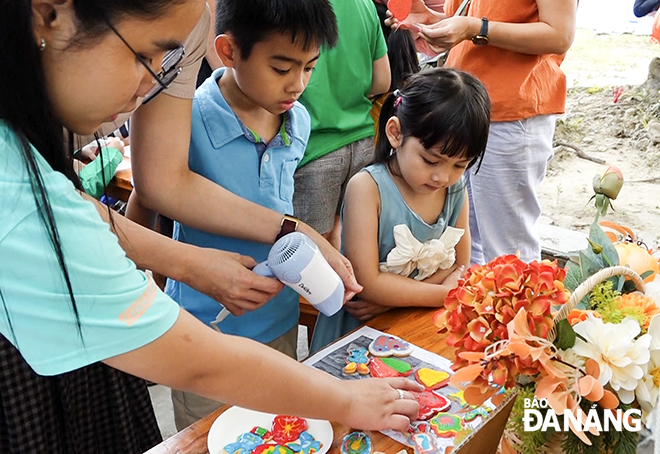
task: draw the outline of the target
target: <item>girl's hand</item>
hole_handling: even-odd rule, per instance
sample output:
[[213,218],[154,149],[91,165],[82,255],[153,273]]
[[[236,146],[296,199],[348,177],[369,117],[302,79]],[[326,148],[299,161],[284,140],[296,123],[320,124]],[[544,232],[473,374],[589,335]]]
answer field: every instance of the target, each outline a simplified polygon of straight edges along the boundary
[[427,283],[436,284],[444,284],[445,280],[457,270],[460,272],[459,278],[465,270],[465,265],[457,266],[455,263],[453,266],[447,269],[438,269],[434,274],[423,280],[423,282]]
[[452,289],[458,286],[458,282],[465,270],[465,266],[461,265],[461,266],[457,268],[453,271],[442,281],[442,285],[446,286],[448,289]]
[[[423,392],[423,387],[412,380],[404,378],[348,380],[342,382],[350,396],[350,404],[340,422],[349,427],[358,427],[363,430],[383,430],[392,429],[405,433],[411,421],[416,421],[419,410],[419,404],[408,391]],[[402,400],[398,390],[402,390],[404,398]]]
[[391,309],[389,306],[385,306],[364,300],[360,300],[356,301],[350,301],[346,302],[345,307],[348,313],[360,321],[364,322],[374,317]]
[[420,26],[420,37],[426,40],[429,44],[432,50],[439,53],[447,51],[464,40],[470,39],[479,33],[481,26],[481,21],[477,18],[462,16],[454,16],[443,20],[431,25],[424,25]]

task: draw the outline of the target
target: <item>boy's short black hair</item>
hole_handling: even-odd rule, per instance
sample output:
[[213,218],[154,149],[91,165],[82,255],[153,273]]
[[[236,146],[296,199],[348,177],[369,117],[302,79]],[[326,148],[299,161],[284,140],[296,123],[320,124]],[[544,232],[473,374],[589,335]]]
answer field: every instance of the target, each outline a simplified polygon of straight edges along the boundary
[[293,41],[301,44],[304,50],[308,50],[313,44],[321,47],[330,48],[335,46],[338,38],[336,18],[332,8],[328,0],[217,0],[216,7],[216,20],[215,27],[216,35],[228,33],[234,38],[241,53],[242,59],[247,59],[256,43],[266,40],[271,33],[291,34]]

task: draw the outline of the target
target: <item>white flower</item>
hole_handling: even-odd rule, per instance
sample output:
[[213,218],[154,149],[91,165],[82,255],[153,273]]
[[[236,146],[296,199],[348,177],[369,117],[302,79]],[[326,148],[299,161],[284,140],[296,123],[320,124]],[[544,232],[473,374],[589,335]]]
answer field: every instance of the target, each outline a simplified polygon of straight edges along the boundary
[[638,401],[643,411],[643,420],[646,420],[649,412],[655,407],[660,391],[660,318],[656,314],[649,324],[648,333],[652,338],[650,345],[650,360],[644,371],[644,375],[640,381],[635,392]]
[[603,385],[609,384],[617,393],[622,402],[628,404],[634,400],[635,391],[646,370],[646,366],[650,359],[649,347],[652,339],[649,333],[636,338],[642,332],[638,322],[629,316],[619,324],[606,323],[590,314],[587,319],[574,325],[575,332],[584,339],[577,338],[573,350],[576,354],[596,360],[600,367],[599,382]]
[[660,274],[655,276],[654,280],[646,284],[645,289],[645,295],[654,299],[656,303],[656,305],[660,306]]

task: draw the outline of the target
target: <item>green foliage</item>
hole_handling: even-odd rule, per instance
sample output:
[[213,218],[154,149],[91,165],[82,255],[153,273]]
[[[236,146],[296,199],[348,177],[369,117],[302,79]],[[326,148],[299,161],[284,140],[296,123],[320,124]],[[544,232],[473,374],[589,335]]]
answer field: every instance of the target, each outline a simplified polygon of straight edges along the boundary
[[[608,432],[603,431],[598,437],[587,432],[586,435],[593,445],[590,446],[586,445],[571,431],[565,433],[565,437],[562,443],[562,449],[565,454],[634,454],[636,451],[638,433],[624,430],[619,432],[610,428]],[[593,407],[596,411],[600,421],[604,421],[604,411],[601,407],[584,399],[579,403],[582,410],[586,412],[590,411]],[[632,407],[625,404],[620,404],[619,408],[624,412]],[[561,419],[560,422],[563,428],[563,422]]]
[[609,280],[597,284],[591,291],[589,298],[589,306],[591,309],[600,311],[603,307],[607,307],[619,297],[621,293],[613,288],[613,283]]
[[[589,277],[604,268],[618,264],[618,254],[612,243],[600,226],[598,224],[598,214],[595,220],[591,227],[588,240],[589,244],[585,249],[575,252],[571,258],[567,265],[567,273],[564,283],[565,287],[572,292],[583,282]],[[589,309],[588,297],[584,297],[575,308],[582,309]]]
[[570,324],[567,319],[561,319],[557,324],[557,336],[554,342],[555,345],[558,349],[565,350],[572,348],[575,344],[576,336],[575,332]]
[[[567,289],[572,292],[578,287],[581,282],[581,278],[582,274],[579,266],[576,261],[568,261],[566,265],[567,274],[564,280],[564,284]],[[573,260],[577,257],[572,257]]]
[[[522,454],[538,454],[546,443],[555,432],[553,429],[544,432],[539,430],[530,432],[524,431],[523,417],[524,413],[524,399],[533,399],[535,391],[535,383],[531,383],[518,389],[518,395],[514,404],[507,424],[507,428],[518,436],[522,443],[515,448]],[[548,409],[539,409],[544,418]]]
[[620,323],[627,317],[633,317],[642,327],[646,319],[646,315],[643,309],[638,307],[628,307],[620,308],[618,299],[622,294],[613,288],[613,283],[610,281],[606,281],[599,284],[591,291],[590,300],[590,304],[592,308],[598,311],[605,323],[612,323],[616,324]]

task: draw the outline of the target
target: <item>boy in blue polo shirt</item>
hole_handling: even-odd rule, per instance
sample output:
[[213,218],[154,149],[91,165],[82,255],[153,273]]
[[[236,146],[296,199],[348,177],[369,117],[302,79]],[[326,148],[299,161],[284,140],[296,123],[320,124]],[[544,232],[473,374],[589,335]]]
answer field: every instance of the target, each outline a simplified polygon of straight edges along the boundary
[[[216,50],[226,67],[215,71],[197,90],[194,97],[189,162],[190,169],[246,199],[285,214],[293,213],[294,172],[303,156],[310,132],[310,117],[305,109],[297,100],[306,86],[321,49],[334,46],[337,40],[337,31],[334,13],[327,0],[219,0],[216,11]],[[262,306],[239,316],[230,315],[218,325],[222,332],[250,338],[269,345],[295,358],[297,341],[298,295],[286,286],[278,295]],[[211,234],[176,222],[173,236],[178,241],[235,252],[252,257],[258,262],[265,260],[271,245]],[[205,323],[213,321],[221,308],[216,301],[180,282],[169,280],[165,291],[184,308]],[[216,409],[220,403],[185,392],[172,391],[176,425],[179,430]],[[246,365],[245,373],[250,373],[251,365]]]

